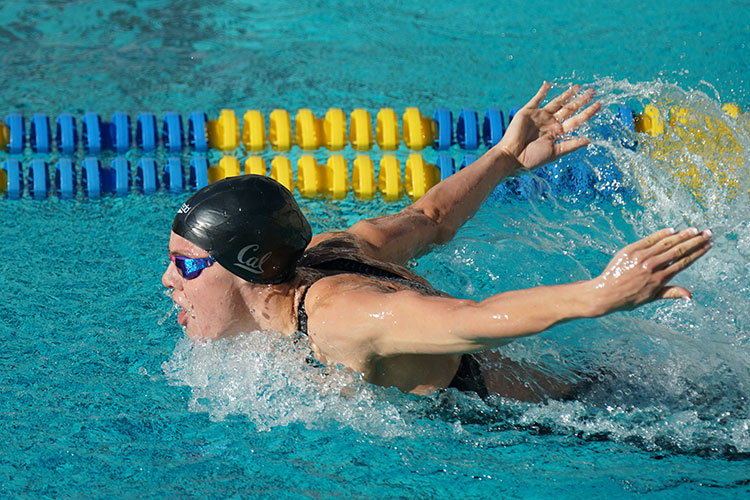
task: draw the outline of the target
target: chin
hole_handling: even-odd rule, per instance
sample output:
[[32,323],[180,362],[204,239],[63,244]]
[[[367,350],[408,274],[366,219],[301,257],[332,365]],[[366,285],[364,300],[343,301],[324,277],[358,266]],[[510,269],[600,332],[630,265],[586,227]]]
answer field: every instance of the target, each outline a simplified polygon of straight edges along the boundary
[[201,340],[201,338],[191,331],[189,328],[185,327],[184,331],[187,334],[191,341],[195,343],[196,342],[199,340]]
[[189,324],[185,326],[185,331],[192,342],[196,343],[197,342],[204,342],[211,339],[210,336],[205,335],[196,328],[195,327],[191,328]]
[[200,342],[215,341],[221,338],[226,337],[232,336],[233,334],[229,332],[215,331],[206,331],[199,328],[191,328],[189,323],[185,329],[188,336],[194,343]]

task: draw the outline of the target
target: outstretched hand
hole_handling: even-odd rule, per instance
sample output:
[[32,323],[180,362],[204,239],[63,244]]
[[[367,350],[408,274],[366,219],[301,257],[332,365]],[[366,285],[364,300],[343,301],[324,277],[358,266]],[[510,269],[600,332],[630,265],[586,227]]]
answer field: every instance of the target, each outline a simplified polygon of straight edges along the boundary
[[498,146],[514,156],[525,169],[530,170],[555,160],[564,155],[589,144],[587,137],[578,137],[557,143],[561,136],[574,130],[587,121],[599,111],[601,104],[597,102],[578,112],[584,106],[592,100],[594,93],[592,88],[577,96],[581,86],[575,85],[551,101],[542,108],[538,108],[550,89],[550,84],[545,82],[534,97],[521,109],[515,115]]
[[603,273],[593,281],[597,301],[603,309],[598,312],[602,314],[618,310],[629,310],[656,299],[663,298],[691,298],[690,292],[685,288],[666,285],[672,278],[706,253],[711,247],[711,230],[699,231],[694,228],[689,228],[676,233],[673,229],[663,229],[620,250],[611,261]]

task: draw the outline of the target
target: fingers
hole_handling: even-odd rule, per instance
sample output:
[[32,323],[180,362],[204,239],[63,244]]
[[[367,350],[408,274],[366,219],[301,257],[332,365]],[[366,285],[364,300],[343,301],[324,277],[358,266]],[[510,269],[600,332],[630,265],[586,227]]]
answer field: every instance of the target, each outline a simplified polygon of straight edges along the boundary
[[671,236],[667,237],[650,247],[648,256],[651,257],[651,261],[657,269],[662,267],[694,251],[703,245],[710,242],[711,234],[711,230],[706,230],[700,233],[696,228],[691,227]]
[[659,231],[649,236],[649,239],[664,232],[667,233],[661,238],[654,238],[646,248],[650,248],[650,250],[646,257],[651,257],[655,255],[662,254],[672,248],[676,245],[685,241],[693,237],[698,234],[697,228],[692,227],[676,232],[671,228],[666,230]]
[[[564,132],[567,133],[576,129],[581,125],[593,117],[601,108],[601,102],[596,102],[571,118],[566,120],[562,123]],[[589,101],[593,96],[593,94],[580,104],[582,105]]]
[[[593,89],[589,89],[571,101],[570,98],[577,94],[581,87],[576,85],[571,88],[556,99],[550,102],[544,109],[552,112],[557,120],[561,122],[575,113],[592,99],[594,94]],[[558,102],[555,101],[565,96],[565,99]],[[556,106],[550,106],[554,104]]]
[[657,299],[691,299],[692,297],[690,291],[684,288],[675,286],[667,286],[662,288],[656,296]]
[[[663,248],[667,245],[673,245],[652,259],[656,269],[665,265],[666,267],[662,272],[662,282],[667,283],[677,274],[686,269],[710,250],[711,246],[711,230],[706,230],[700,233],[694,228],[689,228],[672,236],[666,237],[651,248]],[[692,298],[691,292],[685,288],[673,286],[665,286],[657,293],[656,298],[669,299],[683,298],[688,299]]]
[[[564,92],[557,97],[550,101],[544,108],[544,109],[552,114],[556,114],[567,105],[573,103],[567,103],[570,98],[577,94],[580,89],[580,85],[574,85]],[[559,117],[558,120],[562,120]],[[570,116],[571,112],[568,116]]]
[[538,108],[541,103],[546,96],[550,88],[550,84],[548,82],[544,82],[535,96],[526,104],[525,108],[530,108],[534,109]]
[[666,276],[665,282],[668,281],[678,273],[688,268],[693,263],[708,252],[710,250],[711,246],[710,242],[705,242],[701,245],[693,248],[688,253],[674,261],[672,264],[665,268],[664,273]]
[[672,228],[666,228],[655,232],[650,235],[627,246],[622,250],[629,253],[638,250],[649,248],[660,241],[664,240],[666,238],[675,234],[675,230]]
[[[556,120],[563,124],[563,134],[574,130],[594,116],[601,108],[601,104],[597,103],[587,108],[582,112],[576,115],[579,110],[593,99],[594,93],[594,89],[589,89],[575,99],[571,100],[580,90],[580,85],[573,85],[567,90],[552,100],[544,106],[543,110],[553,115]],[[526,104],[525,108],[532,109],[538,108],[550,90],[550,83],[544,82],[535,96]]]
[[587,146],[590,142],[588,138],[584,137],[576,137],[576,138],[566,141],[559,143],[554,144],[554,158],[558,158],[583,147]]

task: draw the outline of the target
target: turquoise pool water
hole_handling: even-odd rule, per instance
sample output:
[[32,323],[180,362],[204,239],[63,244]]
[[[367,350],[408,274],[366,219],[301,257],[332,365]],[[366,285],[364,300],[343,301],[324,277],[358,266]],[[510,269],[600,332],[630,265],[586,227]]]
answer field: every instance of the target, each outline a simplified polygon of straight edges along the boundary
[[[0,200],[0,298],[0,441],[0,496],[11,498],[458,498],[579,498],[586,495],[658,498],[741,498],[750,492],[750,312],[750,181],[748,114],[736,120],[725,117],[720,106],[730,101],[748,109],[750,7],[739,2],[697,3],[650,5],[578,3],[574,8],[543,1],[532,11],[526,3],[458,2],[421,6],[390,2],[226,2],[220,8],[195,1],[5,2],[0,7],[0,115],[96,111],[101,113],[203,109],[215,116],[220,108],[313,110],[418,106],[430,114],[436,106],[506,109],[525,101],[543,78],[562,86],[574,81],[595,85],[606,106],[596,125],[613,121],[612,106],[626,102],[639,112],[648,103],[683,105],[728,125],[735,154],[701,145],[704,156],[680,149],[667,151],[643,136],[634,152],[592,130],[595,146],[565,162],[617,163],[636,199],[578,199],[572,196],[508,203],[493,198],[453,242],[414,263],[417,271],[451,294],[478,299],[503,290],[582,279],[600,271],[616,248],[661,226],[710,225],[716,234],[713,253],[678,280],[694,290],[694,301],[654,304],[635,312],[563,325],[541,336],[513,343],[503,352],[527,366],[544,368],[566,379],[581,371],[598,374],[601,382],[572,401],[529,404],[501,399],[485,402],[453,391],[423,399],[368,385],[334,366],[325,373],[308,367],[289,342],[251,333],[232,342],[193,347],[180,331],[160,282],[170,221],[184,196],[160,195],[71,201]],[[344,227],[361,217],[393,212],[403,204],[302,200],[302,205],[317,231]],[[709,174],[697,191],[682,186],[665,165],[681,161],[708,170],[714,158],[737,187]]]

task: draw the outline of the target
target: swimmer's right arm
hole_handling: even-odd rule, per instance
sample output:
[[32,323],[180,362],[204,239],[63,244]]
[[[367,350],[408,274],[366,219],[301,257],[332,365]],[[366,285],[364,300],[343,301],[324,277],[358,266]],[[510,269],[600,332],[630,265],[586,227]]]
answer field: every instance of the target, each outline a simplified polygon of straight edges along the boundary
[[376,258],[401,264],[428,251],[432,246],[449,242],[461,226],[474,215],[489,195],[502,180],[518,172],[532,170],[588,144],[588,138],[578,137],[559,142],[560,137],[574,130],[587,121],[601,108],[598,102],[581,110],[593,99],[593,89],[578,95],[581,87],[573,86],[543,107],[539,108],[551,86],[545,82],[534,97],[516,114],[502,140],[474,163],[436,185],[414,204],[393,215],[358,222],[348,232],[353,233],[370,246],[370,253]]
[[615,311],[628,310],[660,298],[690,298],[690,292],[682,287],[666,286],[672,278],[706,253],[710,247],[710,231],[699,232],[692,228],[677,232],[667,229],[657,232],[623,249],[615,255],[603,273],[594,279],[564,285],[546,286],[501,293],[480,302],[442,297],[428,297],[413,291],[389,293],[360,289],[340,295],[347,303],[336,302],[338,322],[326,321],[327,330],[340,324],[342,331],[330,333],[343,337],[360,339],[359,343],[368,347],[370,356],[385,357],[403,354],[455,354],[496,348],[516,338],[539,333],[555,325],[572,319],[598,317]]

